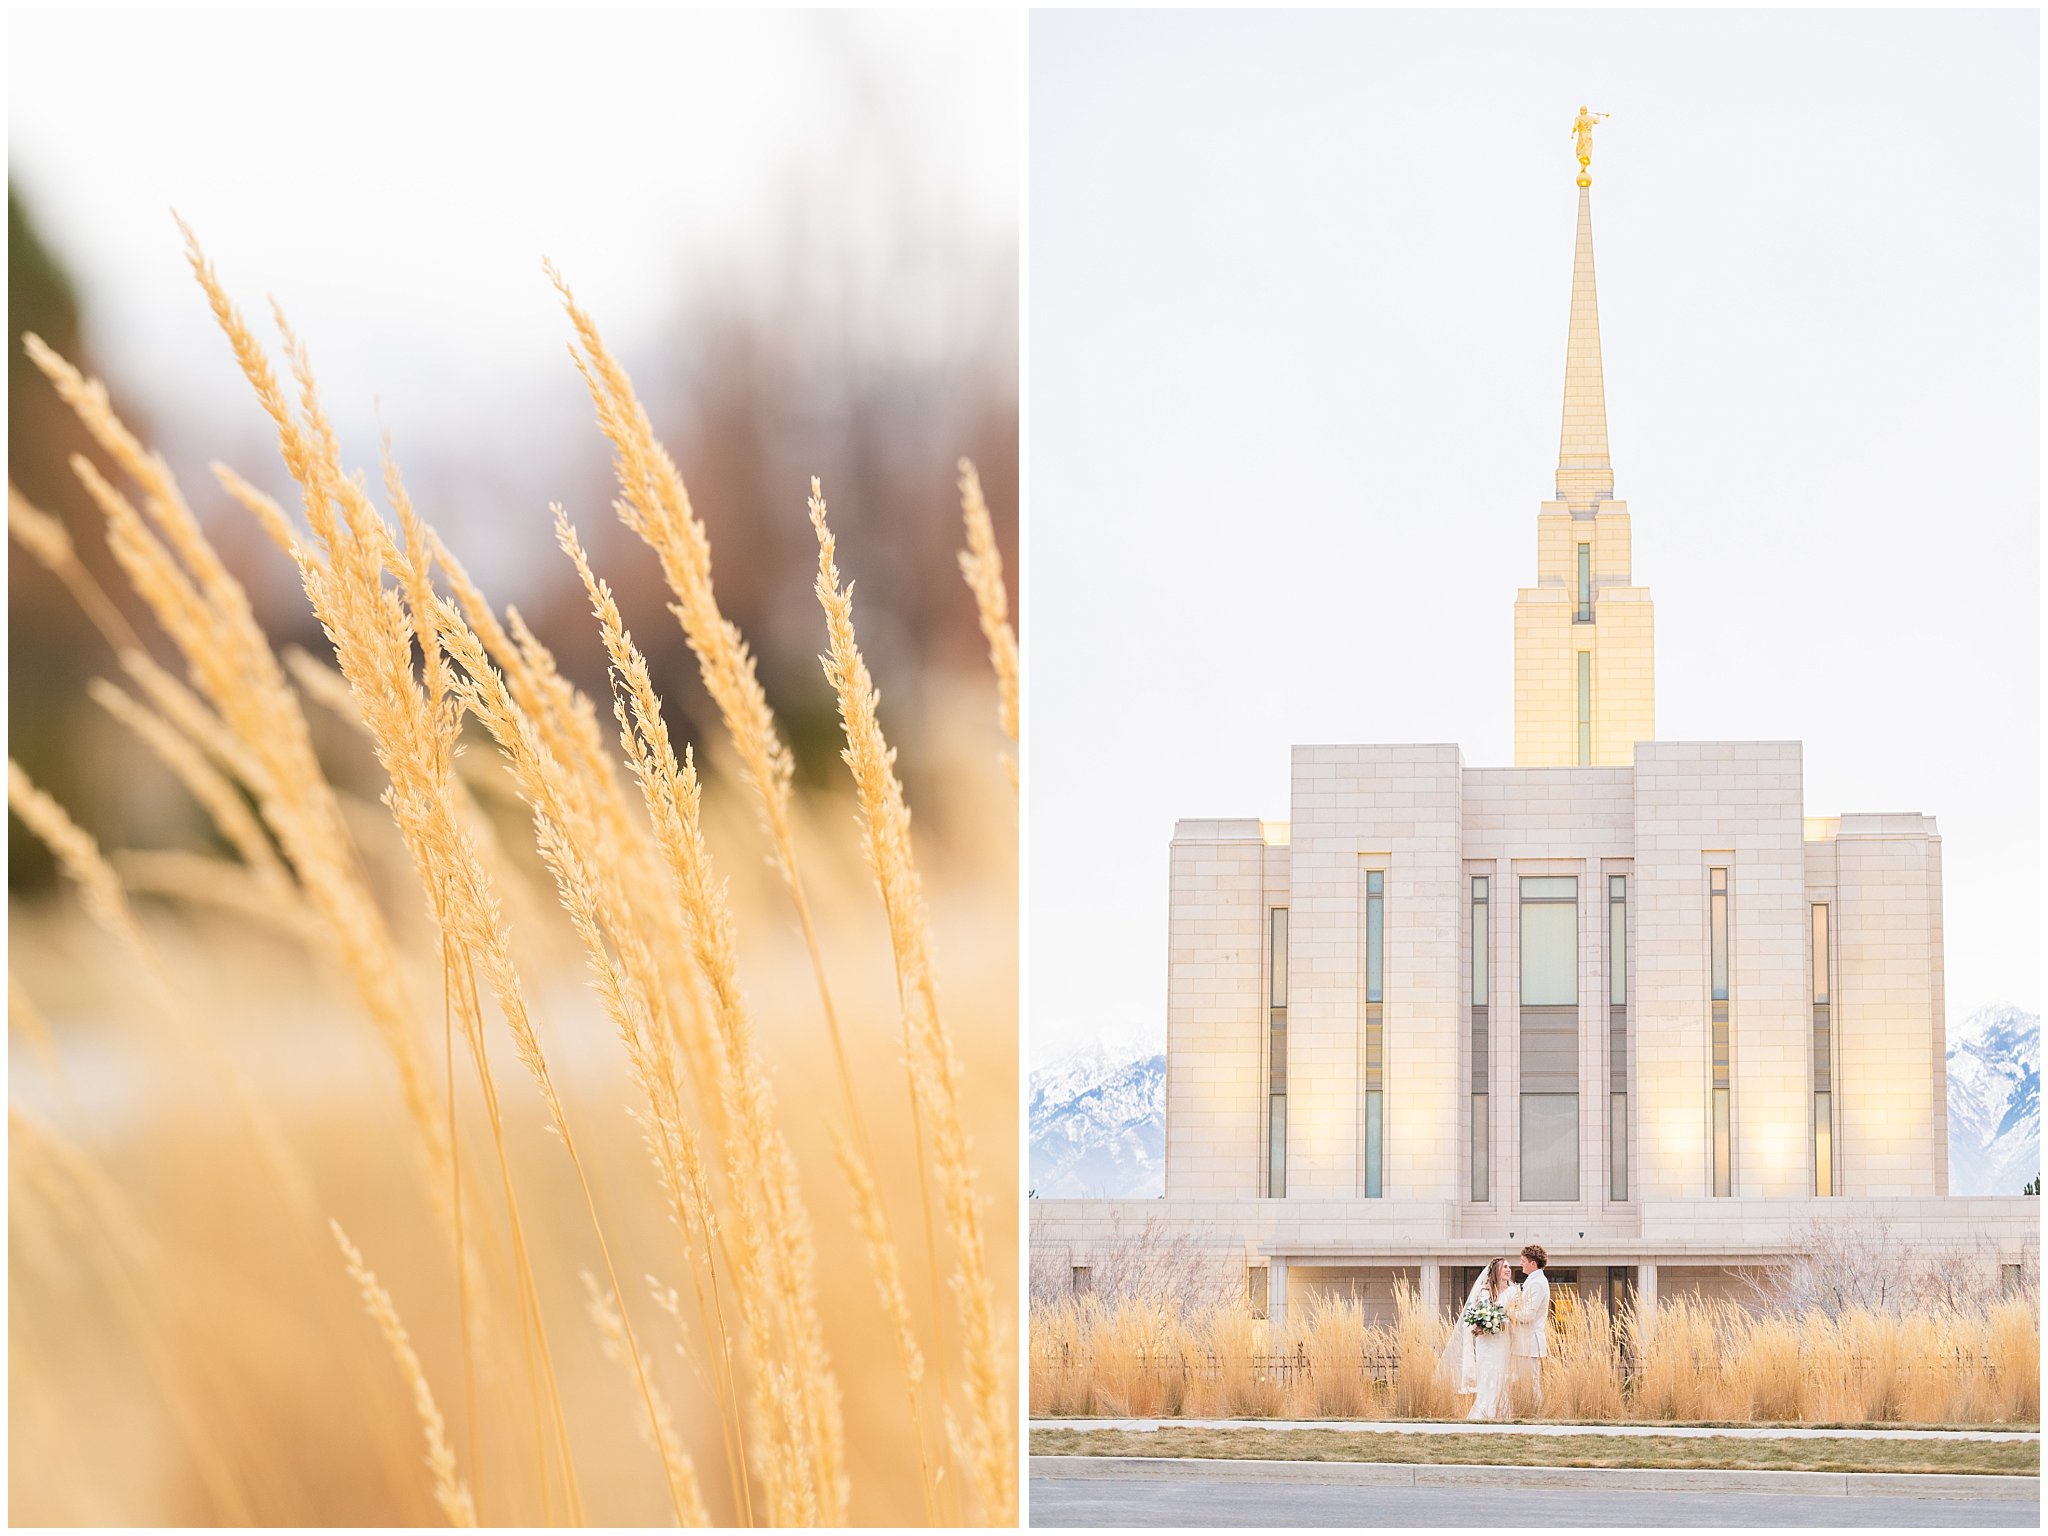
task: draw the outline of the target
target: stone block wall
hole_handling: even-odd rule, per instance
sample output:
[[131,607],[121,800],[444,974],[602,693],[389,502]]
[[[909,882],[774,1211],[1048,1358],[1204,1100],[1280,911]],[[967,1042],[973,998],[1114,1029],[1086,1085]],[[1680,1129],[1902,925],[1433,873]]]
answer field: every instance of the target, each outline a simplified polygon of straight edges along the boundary
[[1165,1185],[1168,1196],[1198,1198],[1257,1196],[1261,1191],[1266,979],[1266,849],[1257,820],[1184,820],[1177,823],[1169,857],[1169,946]]
[[[1592,652],[1593,765],[1629,765],[1636,742],[1654,738],[1654,612],[1648,589],[1630,585],[1631,531],[1625,503],[1605,500],[1595,515],[1574,517],[1562,503],[1546,503],[1538,519],[1538,585],[1519,591],[1515,607],[1515,764],[1521,767],[1577,766],[1577,652]],[[1589,543],[1594,591],[1591,623],[1577,623],[1577,545]]]
[[1364,992],[1364,876],[1369,867],[1385,872],[1383,1194],[1401,1198],[1454,1198],[1460,1177],[1461,863],[1462,757],[1455,746],[1296,746],[1292,761],[1290,969],[1289,1199],[1349,1199],[1363,1194],[1363,1103],[1360,1078]]
[[1918,815],[1843,815],[1832,844],[1836,878],[1837,968],[1835,1013],[1840,1071],[1836,1117],[1842,1193],[1873,1196],[1935,1196],[1947,1193],[1947,1152],[1944,1001],[1942,989],[1940,843],[1932,818]]
[[1798,743],[1642,743],[1635,764],[1635,859],[1637,970],[1636,1051],[1641,1136],[1640,1185],[1645,1199],[1708,1195],[1712,1191],[1708,870],[1718,864],[1729,869],[1732,1190],[1737,1196],[1795,1196],[1812,1192],[1809,952],[1800,750]]

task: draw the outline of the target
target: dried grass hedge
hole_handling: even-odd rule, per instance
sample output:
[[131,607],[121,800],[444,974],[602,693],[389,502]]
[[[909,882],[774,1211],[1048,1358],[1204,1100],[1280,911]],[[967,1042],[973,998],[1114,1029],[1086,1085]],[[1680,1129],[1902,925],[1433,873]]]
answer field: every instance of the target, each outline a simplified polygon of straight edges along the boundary
[[[2033,1301],[2023,1293],[1977,1308],[1779,1312],[1680,1294],[1661,1301],[1650,1329],[1626,1306],[1612,1323],[1604,1308],[1560,1301],[1553,1315],[1541,1408],[1523,1407],[1525,1417],[1584,1422],[2032,1424],[2039,1416],[2039,1324]],[[1470,1400],[1454,1399],[1436,1367],[1450,1322],[1425,1310],[1410,1289],[1398,1284],[1392,1320],[1369,1320],[1356,1298],[1310,1294],[1279,1329],[1237,1305],[1185,1317],[1172,1305],[1130,1299],[1106,1306],[1090,1298],[1038,1301],[1030,1313],[1030,1412],[1041,1417],[1128,1416],[1153,1417],[1436,1419],[1461,1417]]]

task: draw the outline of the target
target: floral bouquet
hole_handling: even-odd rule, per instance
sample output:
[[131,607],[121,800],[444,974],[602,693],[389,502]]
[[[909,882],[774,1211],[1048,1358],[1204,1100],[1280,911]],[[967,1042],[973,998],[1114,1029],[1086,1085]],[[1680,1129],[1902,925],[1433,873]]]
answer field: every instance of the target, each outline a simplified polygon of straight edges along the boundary
[[1483,1299],[1474,1302],[1466,1308],[1460,1319],[1461,1323],[1470,1326],[1477,1334],[1491,1335],[1498,1333],[1507,1323],[1508,1315],[1504,1307],[1495,1301]]

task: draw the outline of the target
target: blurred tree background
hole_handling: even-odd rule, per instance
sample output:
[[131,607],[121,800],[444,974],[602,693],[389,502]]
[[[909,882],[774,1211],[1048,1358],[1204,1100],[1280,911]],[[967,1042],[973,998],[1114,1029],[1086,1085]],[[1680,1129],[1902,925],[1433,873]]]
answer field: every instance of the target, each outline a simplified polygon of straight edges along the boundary
[[[817,660],[824,634],[814,594],[815,546],[804,508],[810,475],[823,476],[846,573],[857,581],[857,616],[914,804],[925,715],[953,679],[989,689],[985,647],[954,559],[962,543],[954,461],[974,459],[996,519],[1016,611],[1018,457],[1015,253],[977,253],[963,282],[959,248],[933,234],[906,193],[892,259],[818,261],[831,231],[807,227],[803,199],[791,191],[786,268],[737,276],[715,298],[676,296],[671,324],[657,336],[607,331],[680,468],[711,537],[720,602],[758,655],[761,678],[796,755],[800,784],[836,771],[837,717]],[[580,688],[605,698],[601,650],[577,579],[552,546],[549,500],[568,507],[648,654],[681,738],[701,742],[718,728],[652,554],[616,522],[610,457],[585,400],[581,409],[517,425],[476,419],[474,440],[390,423],[413,493],[497,603],[517,605]],[[289,566],[204,472],[217,456],[295,510],[293,488],[258,421],[232,442],[183,442],[151,430],[180,409],[123,386],[121,339],[95,330],[92,292],[67,272],[67,253],[39,227],[31,191],[9,176],[9,474],[23,496],[65,523],[84,558],[153,646],[160,642],[107,552],[100,519],[68,465],[90,443],[20,348],[31,329],[107,384],[128,423],[173,463],[186,494],[250,593],[274,640],[329,655]],[[10,739],[12,755],[109,845],[151,847],[207,840],[209,827],[160,771],[121,772],[142,749],[85,697],[86,679],[113,670],[106,646],[59,583],[17,546],[9,547]],[[52,878],[48,854],[10,820],[9,888],[38,888]],[[247,392],[222,350],[189,359],[190,388],[243,404]],[[537,495],[511,455],[561,479]],[[559,370],[580,390],[561,352],[534,363]],[[254,274],[288,294],[292,273]],[[603,326],[603,295],[578,291]],[[260,312],[260,291],[243,291],[250,312]],[[168,228],[161,260],[178,261]],[[309,336],[318,369],[322,337]]]
[[[8,198],[8,407],[10,483],[29,501],[65,521],[84,560],[110,590],[120,590],[112,560],[93,527],[99,514],[76,506],[81,490],[68,463],[73,454],[92,451],[85,433],[20,349],[19,337],[32,330],[91,372],[95,363],[82,344],[79,299],[73,281],[41,235],[10,178]],[[9,542],[9,658],[8,751],[38,782],[76,793],[87,735],[76,726],[86,678],[108,668],[104,643],[52,574]],[[11,817],[8,824],[9,888],[43,885],[51,878],[54,864],[46,848]]]

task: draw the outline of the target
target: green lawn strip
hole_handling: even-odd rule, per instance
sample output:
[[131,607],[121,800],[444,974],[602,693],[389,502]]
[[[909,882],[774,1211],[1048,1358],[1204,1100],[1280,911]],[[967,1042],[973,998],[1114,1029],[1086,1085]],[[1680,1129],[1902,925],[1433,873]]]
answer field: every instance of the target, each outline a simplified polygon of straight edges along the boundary
[[[2039,1421],[1964,1423],[1919,1423],[1900,1421],[1698,1421],[1680,1420],[1632,1421],[1544,1418],[1530,1421],[1546,1425],[1605,1428],[1624,1421],[1632,1427],[1671,1429],[1733,1429],[1884,1430],[1934,1434],[1967,1432],[2013,1434],[2039,1434]],[[1468,1422],[1463,1418],[1434,1418],[1422,1416],[1401,1420],[1367,1420],[1362,1422],[1402,1422],[1444,1424]],[[1331,1422],[1323,1419],[1307,1420],[1272,1419],[1265,1421],[1280,1429],[1301,1422]],[[1095,1418],[1115,1416],[1072,1416],[1076,1427],[1082,1427]],[[1148,1422],[1173,1424],[1173,1417],[1152,1419],[1138,1414]],[[1050,1421],[1064,1416],[1041,1413],[1033,1417]]]
[[2004,1475],[2039,1475],[2040,1447],[2026,1442],[1920,1441],[1592,1435],[1560,1437],[1492,1433],[1464,1435],[1251,1428],[1226,1430],[1165,1427],[1155,1431],[1035,1429],[1030,1442],[1033,1454],[1612,1468],[1663,1468]]

